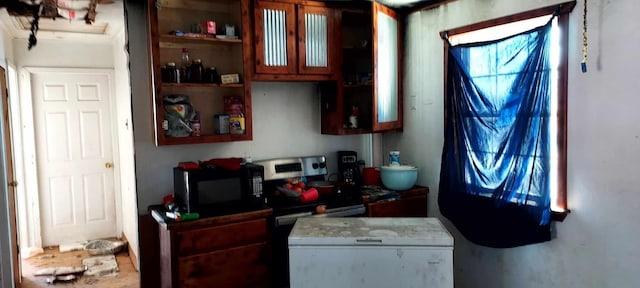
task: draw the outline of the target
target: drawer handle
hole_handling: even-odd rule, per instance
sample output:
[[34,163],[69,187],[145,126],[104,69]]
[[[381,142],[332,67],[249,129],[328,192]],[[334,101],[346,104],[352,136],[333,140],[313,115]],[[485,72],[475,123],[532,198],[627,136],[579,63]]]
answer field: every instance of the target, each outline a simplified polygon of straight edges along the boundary
[[356,243],[370,244],[375,243],[382,243],[382,239],[356,239]]

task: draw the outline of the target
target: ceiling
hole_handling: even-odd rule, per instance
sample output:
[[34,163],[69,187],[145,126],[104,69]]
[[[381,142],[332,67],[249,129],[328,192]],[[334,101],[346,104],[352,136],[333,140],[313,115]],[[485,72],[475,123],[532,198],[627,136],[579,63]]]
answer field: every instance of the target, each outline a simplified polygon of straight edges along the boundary
[[[39,21],[39,29],[36,35],[38,39],[65,39],[95,41],[109,41],[124,29],[124,15],[123,0],[115,0],[113,1],[104,1],[110,4],[99,4],[96,9],[96,17],[94,23],[90,25],[85,23],[84,18],[84,13],[75,20],[69,20],[59,17],[55,19],[50,19],[42,17]],[[4,25],[7,31],[15,38],[28,38],[30,33],[31,23],[32,16],[17,16],[9,15],[6,8],[0,8],[0,25]]]
[[[97,5],[95,22],[91,25],[85,24],[84,20],[67,20],[63,18],[52,19],[40,18],[39,26],[39,30],[37,34],[37,39],[64,39],[93,41],[110,41],[112,37],[124,30],[124,13],[123,0],[103,0],[102,4]],[[24,16],[10,16],[5,8],[0,8],[0,25],[4,25],[7,31],[15,38],[28,38],[30,33],[30,22],[32,17]],[[434,6],[452,1],[454,0],[374,0],[390,7],[400,10],[411,10]],[[373,0],[323,0],[326,1],[371,1]]]

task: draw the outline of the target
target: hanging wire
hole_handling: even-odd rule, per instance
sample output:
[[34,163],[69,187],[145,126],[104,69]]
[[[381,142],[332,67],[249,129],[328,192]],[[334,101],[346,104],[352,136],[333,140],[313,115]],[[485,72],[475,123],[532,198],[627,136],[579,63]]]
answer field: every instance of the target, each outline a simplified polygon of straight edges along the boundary
[[583,73],[587,73],[587,51],[588,47],[587,30],[587,0],[584,0],[583,21],[583,42],[582,57],[581,68]]

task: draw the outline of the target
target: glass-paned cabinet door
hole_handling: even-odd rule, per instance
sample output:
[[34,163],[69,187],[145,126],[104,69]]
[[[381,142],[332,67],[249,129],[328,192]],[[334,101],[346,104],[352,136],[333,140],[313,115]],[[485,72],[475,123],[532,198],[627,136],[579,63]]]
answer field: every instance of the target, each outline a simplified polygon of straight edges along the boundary
[[333,55],[333,49],[329,44],[329,40],[333,35],[335,10],[330,8],[298,5],[298,35],[299,39],[298,44],[299,57],[298,62],[298,71],[302,74],[328,74],[332,73],[332,63],[331,58]]
[[257,73],[277,73],[287,74],[296,73],[297,66],[295,32],[295,5],[290,3],[283,3],[264,1],[256,1],[255,17],[256,61],[255,65]]
[[375,87],[374,94],[374,120],[373,131],[381,131],[402,128],[402,106],[400,52],[401,52],[400,25],[396,12],[384,6],[374,2],[373,5],[373,17],[374,25],[373,30]]

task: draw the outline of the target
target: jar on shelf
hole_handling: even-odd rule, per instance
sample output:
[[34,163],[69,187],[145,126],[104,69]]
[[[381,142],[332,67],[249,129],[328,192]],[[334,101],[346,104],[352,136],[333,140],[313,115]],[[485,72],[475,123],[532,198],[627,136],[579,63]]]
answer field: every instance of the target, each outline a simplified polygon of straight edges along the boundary
[[220,77],[215,67],[208,67],[205,73],[205,80],[204,82],[210,83],[214,83],[219,84],[220,82]]
[[192,82],[199,83],[203,82],[204,76],[204,70],[201,59],[194,59],[192,64],[191,67],[191,74]]
[[180,83],[180,73],[177,67],[175,62],[168,62],[166,66],[166,76],[167,82],[172,83]]

